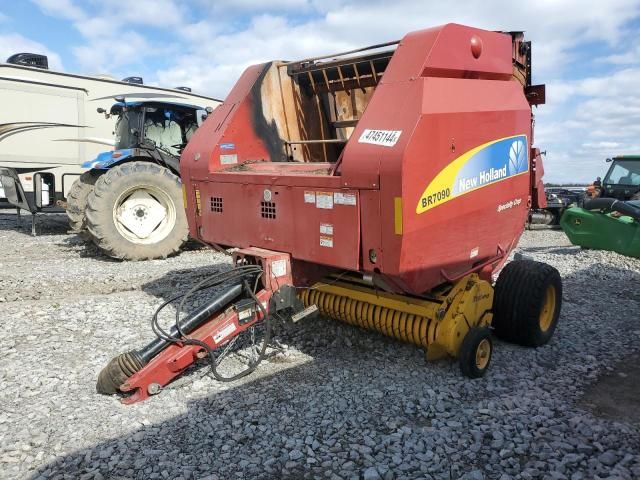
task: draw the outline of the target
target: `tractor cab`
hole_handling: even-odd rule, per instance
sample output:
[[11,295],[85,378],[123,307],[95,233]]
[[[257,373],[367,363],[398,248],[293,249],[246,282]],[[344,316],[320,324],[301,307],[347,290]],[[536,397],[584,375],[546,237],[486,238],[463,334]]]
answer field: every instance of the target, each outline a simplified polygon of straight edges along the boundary
[[640,196],[640,155],[625,155],[606,160],[611,163],[602,183],[601,197],[613,198],[624,201],[637,199],[636,197]]
[[111,107],[110,115],[118,116],[115,128],[115,149],[135,148],[141,146],[154,147],[159,150],[174,156],[178,156],[196,130],[207,116],[206,110],[199,106],[160,102],[134,102],[130,103],[118,102]]
[[84,168],[108,169],[132,157],[144,157],[166,166],[179,174],[179,156],[193,134],[206,118],[211,109],[193,105],[154,101],[119,101],[113,105],[108,113],[103,109],[98,109],[98,113],[104,113],[106,117],[117,116],[114,132],[114,149],[100,154],[97,158],[84,164]]

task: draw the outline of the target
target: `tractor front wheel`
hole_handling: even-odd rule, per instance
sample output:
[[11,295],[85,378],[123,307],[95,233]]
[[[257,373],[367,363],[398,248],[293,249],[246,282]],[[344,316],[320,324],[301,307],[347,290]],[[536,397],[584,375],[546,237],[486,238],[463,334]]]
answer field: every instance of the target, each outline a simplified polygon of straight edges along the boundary
[[99,171],[90,170],[85,172],[73,183],[71,188],[67,197],[67,203],[66,212],[72,232],[82,235],[86,235],[86,226],[85,211],[88,198],[94,188],[94,186],[100,175]]
[[89,196],[86,210],[87,226],[95,244],[109,255],[115,258],[130,260],[139,260],[163,258],[178,252],[188,235],[188,227],[183,205],[180,179],[166,168],[147,162],[130,162],[115,167],[99,178],[93,191]]
[[547,343],[551,338],[556,328],[559,318],[562,300],[562,282],[559,272],[553,267],[547,264],[530,260],[516,260],[507,264],[500,274],[495,286],[493,327],[496,334],[499,338],[525,346],[538,347]]

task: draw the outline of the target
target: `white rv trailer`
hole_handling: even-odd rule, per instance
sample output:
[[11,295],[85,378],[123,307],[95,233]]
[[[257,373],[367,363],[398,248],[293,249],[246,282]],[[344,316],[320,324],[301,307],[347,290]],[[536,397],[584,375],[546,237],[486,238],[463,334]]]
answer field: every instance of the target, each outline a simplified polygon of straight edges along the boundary
[[[108,112],[116,97],[123,97],[130,101],[140,100],[147,101],[152,100],[183,103],[215,108],[221,101],[177,88],[163,88],[116,80],[107,76],[87,76],[64,73],[36,67],[0,62],[0,167],[12,168],[17,174],[27,197],[33,197],[35,173],[40,172],[51,172],[55,177],[54,191],[47,191],[49,185],[44,185],[45,191],[40,193],[53,201],[64,200],[72,184],[85,170],[81,164],[96,157],[100,153],[113,148],[114,142],[113,135],[115,118],[106,119],[104,114],[97,113],[97,108],[103,108]],[[0,190],[0,198],[5,194]]]

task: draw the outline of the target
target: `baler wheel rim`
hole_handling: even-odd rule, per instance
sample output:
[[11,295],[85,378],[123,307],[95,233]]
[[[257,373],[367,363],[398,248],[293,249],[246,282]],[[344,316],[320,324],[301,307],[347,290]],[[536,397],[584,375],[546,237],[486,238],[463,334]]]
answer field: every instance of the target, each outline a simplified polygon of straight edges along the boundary
[[542,307],[539,318],[539,322],[541,331],[543,332],[547,332],[553,322],[556,305],[556,290],[553,285],[549,285],[546,289]]
[[483,339],[478,345],[476,349],[476,365],[478,369],[482,370],[486,368],[489,362],[491,354],[491,345],[488,339]]
[[464,337],[461,344],[458,356],[459,364],[461,372],[467,378],[473,379],[482,377],[488,369],[490,364],[493,351],[493,346],[491,338],[491,330],[487,327],[476,327],[471,328]]

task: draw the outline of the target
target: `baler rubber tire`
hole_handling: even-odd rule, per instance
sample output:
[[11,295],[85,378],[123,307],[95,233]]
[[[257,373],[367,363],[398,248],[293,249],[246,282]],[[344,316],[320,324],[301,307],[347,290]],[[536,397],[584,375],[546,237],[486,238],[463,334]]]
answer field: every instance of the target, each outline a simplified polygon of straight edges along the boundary
[[[562,282],[559,272],[553,267],[547,264],[531,260],[516,260],[507,264],[500,274],[495,286],[494,297],[494,314],[492,324],[496,336],[504,340],[525,346],[538,347],[547,343],[551,338],[557,326],[562,302]],[[546,301],[549,294],[549,289],[553,289],[554,302],[553,312],[548,315],[548,325],[544,330],[541,325]]]
[[[177,253],[188,238],[188,226],[182,198],[182,188],[180,179],[167,168],[145,161],[135,161],[116,166],[100,177],[88,199],[86,212],[87,228],[91,235],[94,243],[109,256],[118,259],[138,261],[142,260],[164,258]],[[136,185],[150,185],[161,190],[172,203],[175,210],[175,223],[169,234],[157,243],[143,244],[133,243],[120,234],[115,224],[114,215],[115,204],[121,194],[136,187]]]
[[84,240],[90,240],[91,238],[86,231],[86,220],[85,211],[87,204],[87,200],[90,194],[93,190],[95,184],[101,173],[95,171],[89,170],[80,175],[78,179],[73,183],[71,188],[67,197],[67,205],[66,212],[71,230],[75,233],[79,234]]
[[[493,350],[493,346],[491,338],[491,330],[487,327],[472,327],[467,333],[463,339],[460,349],[458,357],[460,369],[462,374],[467,377],[473,379],[483,377],[489,367]],[[488,357],[484,365],[478,365],[477,353],[481,345],[488,346]]]

